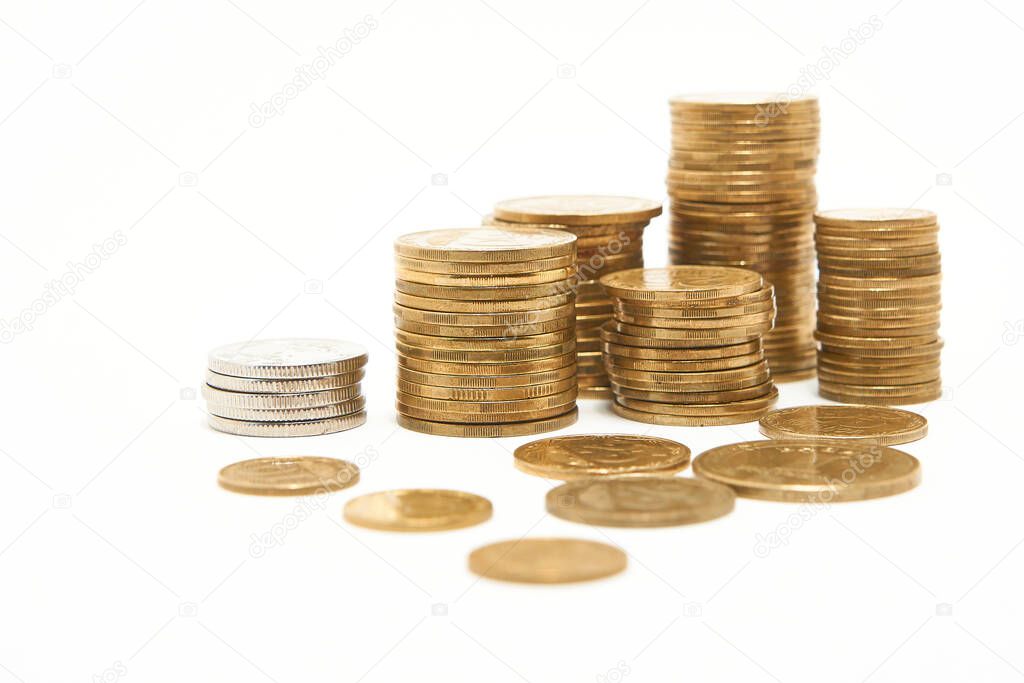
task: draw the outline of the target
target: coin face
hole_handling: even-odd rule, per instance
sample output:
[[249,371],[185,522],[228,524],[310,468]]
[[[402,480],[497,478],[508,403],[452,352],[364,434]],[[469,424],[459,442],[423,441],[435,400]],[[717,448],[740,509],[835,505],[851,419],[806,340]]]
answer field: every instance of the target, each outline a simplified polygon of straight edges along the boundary
[[490,519],[493,505],[486,498],[467,492],[439,489],[404,489],[378,492],[353,498],[345,506],[343,514],[346,521],[359,526],[380,530],[401,531],[434,531],[456,529],[475,525]]
[[781,409],[764,416],[759,423],[761,433],[770,438],[789,439],[809,438],[814,439],[825,438],[860,441],[882,445],[891,445],[911,442],[924,437],[927,432],[927,419],[910,411],[877,406],[852,406],[818,405]]
[[360,469],[353,463],[342,460],[316,456],[258,458],[239,462],[220,469],[218,477],[218,485],[230,491],[254,495],[279,496],[306,495],[321,492],[338,491],[354,485],[359,481]]
[[[480,260],[515,261],[551,257],[572,252],[576,237],[571,234],[555,230],[522,228],[511,230],[490,226],[469,228],[423,231],[402,236],[395,241],[395,252],[406,257],[436,260],[457,260],[464,255],[468,261],[479,260],[471,257],[473,253],[483,254]],[[521,258],[525,251],[528,258]]]
[[690,459],[690,449],[681,443],[662,438],[638,435],[601,434],[597,435],[574,435],[537,440],[518,447],[514,452],[515,464],[521,470],[530,474],[554,479],[567,480],[580,478],[643,473],[669,474],[686,468]]
[[796,502],[833,502],[861,500],[892,495],[914,488],[921,480],[920,463],[913,456],[892,448],[870,444],[829,440],[794,440],[789,439],[745,442],[714,448],[702,454],[693,462],[695,475],[730,486],[741,496],[760,499]]
[[493,215],[496,219],[517,222],[581,224],[629,223],[649,219],[660,214],[662,210],[660,202],[641,198],[621,196],[589,195],[551,195],[509,199],[496,204]]
[[709,266],[684,266],[650,269],[633,269],[610,274],[601,278],[601,283],[612,295],[627,299],[654,300],[658,298],[673,299],[721,298],[740,295],[755,291],[762,287],[762,277],[758,273],[740,268]]
[[561,538],[526,538],[495,543],[474,550],[469,557],[469,568],[473,573],[491,579],[514,582],[542,584],[552,584],[578,582],[599,579],[619,573],[626,568],[627,558],[624,552],[610,545],[586,540]]
[[305,338],[255,340],[226,345],[215,349],[209,353],[209,370],[216,373],[238,377],[272,379],[301,378],[325,376],[350,372],[365,365],[367,358],[366,349],[360,345],[340,340]]
[[546,496],[547,510],[553,515],[571,521],[602,526],[637,527],[675,526],[707,521],[732,512],[736,494],[728,487],[709,480],[675,477],[643,476],[626,476],[572,481],[554,488]]

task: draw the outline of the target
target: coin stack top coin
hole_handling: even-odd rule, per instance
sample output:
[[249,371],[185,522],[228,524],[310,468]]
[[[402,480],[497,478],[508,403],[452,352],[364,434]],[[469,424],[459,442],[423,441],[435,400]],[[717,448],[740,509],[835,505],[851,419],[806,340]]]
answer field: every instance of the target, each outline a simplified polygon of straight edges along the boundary
[[326,339],[291,338],[258,340],[225,345],[210,352],[203,394],[206,399],[210,425],[216,430],[238,435],[279,437],[319,435],[346,430],[364,424],[366,417],[360,382],[364,375],[367,353],[362,346],[345,341]]
[[624,417],[654,424],[696,426],[733,424],[757,420],[775,404],[777,396],[763,351],[762,335],[771,330],[775,312],[772,287],[765,284],[760,274],[740,268],[684,265],[658,269],[636,269],[603,276],[601,283],[614,301],[614,320],[602,328],[603,356],[615,397],[613,411]]
[[508,227],[537,227],[564,230],[577,236],[576,270],[570,283],[577,295],[576,307],[577,378],[582,398],[610,398],[610,386],[601,358],[600,326],[612,318],[611,302],[598,283],[600,276],[614,272],[643,266],[643,233],[650,220],[662,212],[660,202],[636,197],[600,195],[554,195],[510,199],[496,203],[492,216],[485,217],[483,222]]
[[749,93],[681,96],[670,99],[672,119],[672,148],[667,183],[672,204],[670,255],[671,263],[739,266],[760,272],[774,286],[777,310],[774,330],[765,336],[765,351],[776,382],[812,377],[815,365],[814,322],[814,259],[812,215],[817,202],[814,180],[819,144],[819,111],[816,97],[793,98],[784,94]]
[[397,273],[394,310],[398,371],[397,411],[399,424],[415,431],[450,436],[481,437],[529,435],[567,426],[576,421],[576,349],[573,330],[575,296],[567,281],[574,269],[576,238],[570,233],[541,229],[507,229],[486,227],[428,231],[405,235],[394,242]]
[[820,396],[841,402],[880,405],[913,404],[941,397],[940,353],[943,344],[939,336],[941,300],[941,268],[938,241],[938,220],[933,212],[917,209],[853,209],[818,212],[815,236],[819,265],[817,339],[820,344],[818,359]]

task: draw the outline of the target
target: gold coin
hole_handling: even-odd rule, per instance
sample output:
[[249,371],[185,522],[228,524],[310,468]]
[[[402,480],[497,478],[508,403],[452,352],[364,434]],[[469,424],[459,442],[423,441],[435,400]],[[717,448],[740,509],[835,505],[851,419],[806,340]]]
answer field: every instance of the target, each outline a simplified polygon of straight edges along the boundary
[[629,527],[648,527],[677,526],[708,521],[728,514],[734,509],[735,495],[728,487],[711,481],[677,477],[653,476],[627,476],[571,481],[552,489],[546,496],[546,508],[552,515],[569,521],[600,526]]
[[436,286],[459,287],[519,287],[564,282],[576,271],[571,266],[542,272],[508,275],[452,275],[432,273],[426,273],[405,269],[396,269],[396,277],[404,281]]
[[613,412],[622,417],[635,421],[664,426],[720,426],[738,424],[755,421],[763,414],[764,410],[753,411],[748,414],[742,413],[731,415],[685,416],[655,413],[637,410],[626,407],[616,401],[612,405]]
[[470,363],[455,363],[414,359],[401,356],[397,359],[399,368],[435,374],[477,376],[492,376],[513,375],[527,373],[531,374],[559,369],[568,366],[575,366],[576,354],[571,352],[563,355],[545,359],[510,363],[490,363],[486,364]]
[[486,339],[458,337],[442,337],[395,330],[395,338],[398,343],[423,348],[432,348],[457,351],[502,351],[550,346],[570,342],[575,338],[573,329],[568,328],[552,332],[534,335]]
[[401,236],[394,243],[395,253],[404,257],[427,260],[466,262],[521,262],[544,258],[552,258],[574,253],[575,236],[561,231],[529,229],[504,230],[494,226],[456,229],[424,231]]
[[359,482],[360,470],[355,464],[342,460],[316,456],[297,456],[293,457],[269,457],[246,460],[229,465],[220,470],[217,480],[220,486],[230,491],[254,495],[277,496],[305,495],[342,490]]
[[589,434],[549,438],[531,442],[516,448],[514,455],[516,467],[529,474],[564,481],[589,477],[652,473],[669,474],[686,469],[690,459],[690,449],[681,443],[662,438],[638,435],[608,434]]
[[757,273],[737,268],[727,268],[711,266],[673,266],[659,269],[637,269],[618,272],[601,278],[601,284],[610,295],[631,301],[690,301],[704,299],[715,299],[742,295],[759,290],[763,285],[762,277]]
[[849,397],[862,396],[866,398],[909,398],[941,392],[941,381],[937,379],[918,383],[915,378],[910,378],[907,383],[900,385],[872,385],[832,382],[819,378],[819,388]]
[[423,323],[405,320],[395,315],[395,327],[402,331],[431,336],[444,337],[461,337],[499,339],[514,337],[532,336],[556,331],[571,328],[573,324],[573,317],[569,316],[559,319],[539,322],[510,325],[476,325],[472,326],[442,325],[431,323]]
[[719,342],[731,344],[754,339],[767,333],[772,329],[771,321],[743,327],[712,329],[686,329],[644,326],[620,322],[614,323],[615,330],[621,334],[637,337],[663,339],[670,340],[680,343],[687,342],[691,347],[712,346]]
[[477,525],[490,519],[492,515],[492,503],[485,498],[468,492],[440,489],[398,489],[367,494],[351,499],[346,503],[343,513],[345,520],[358,526],[380,530],[413,532],[451,530]]
[[773,385],[771,380],[763,383],[739,389],[719,391],[668,391],[636,390],[612,382],[612,389],[618,397],[665,404],[688,405],[701,405],[736,402],[765,396],[771,392]]
[[869,443],[885,446],[906,443],[922,439],[927,433],[927,420],[914,412],[890,408],[867,406],[812,405],[776,410],[763,417],[759,422],[759,430],[764,436],[775,439],[836,439]]
[[646,318],[678,318],[706,320],[764,313],[769,311],[774,312],[774,302],[770,295],[760,302],[736,306],[724,306],[720,307],[710,306],[698,308],[690,307],[683,308],[647,307],[634,306],[620,301],[615,304],[614,311],[620,317],[624,315]]
[[541,310],[553,307],[561,306],[572,303],[574,298],[571,293],[545,297],[511,300],[471,301],[433,298],[416,296],[395,291],[395,302],[403,307],[430,311],[466,313],[495,313],[518,312]]
[[613,394],[611,389],[608,385],[582,387],[579,388],[579,393],[578,400],[583,399],[603,400],[612,398]]
[[396,410],[401,415],[421,420],[459,424],[484,424],[530,422],[562,416],[575,406],[574,398],[565,403],[544,409],[536,409],[517,412],[455,413],[449,408],[438,410],[423,409],[404,404],[400,400],[396,401]]
[[811,367],[795,370],[786,370],[778,371],[773,367],[772,380],[778,384],[807,380],[816,377],[817,371],[813,364]]
[[399,392],[427,398],[463,401],[503,401],[525,399],[551,395],[567,391],[576,386],[576,381],[572,378],[559,381],[515,387],[497,388],[467,388],[421,385],[401,379],[397,379]]
[[315,392],[354,387],[365,377],[365,369],[360,369],[351,372],[328,376],[297,379],[263,379],[235,377],[210,371],[206,372],[206,384],[214,388],[230,392],[239,392],[249,394],[287,394]]
[[480,276],[503,275],[518,275],[558,269],[574,266],[575,260],[573,254],[569,253],[562,256],[528,261],[504,262],[493,263],[489,262],[474,262],[438,261],[410,258],[399,255],[395,257],[396,270],[403,271],[409,270],[425,273]]
[[664,403],[620,396],[616,399],[619,404],[625,407],[645,412],[692,417],[746,415],[754,411],[759,411],[763,414],[775,404],[779,395],[776,387],[772,386],[769,392],[763,396],[734,402],[689,404]]
[[651,200],[631,197],[596,195],[555,195],[517,198],[499,202],[494,206],[493,216],[499,220],[529,223],[556,223],[566,225],[633,223],[647,220],[661,214],[661,203]]
[[402,356],[416,359],[457,363],[496,363],[519,362],[538,360],[559,356],[576,351],[576,345],[573,341],[557,345],[501,350],[473,350],[429,349],[397,343],[396,348]]
[[609,223],[582,225],[569,225],[561,223],[544,223],[514,222],[496,218],[492,213],[482,218],[482,224],[498,226],[507,229],[527,228],[561,230],[573,233],[579,238],[584,237],[609,236],[624,233],[631,236],[642,233],[650,221],[646,219],[629,223]]
[[547,371],[500,375],[455,375],[442,372],[422,372],[399,366],[397,370],[399,379],[429,386],[475,389],[503,388],[528,386],[560,381],[575,377],[577,367],[573,363],[564,367]]
[[494,438],[532,435],[564,428],[573,425],[578,420],[578,410],[574,407],[569,411],[555,417],[530,421],[486,424],[462,424],[419,419],[398,413],[396,422],[402,427],[413,431],[440,436],[475,438]]
[[265,422],[231,419],[213,415],[208,416],[207,421],[211,428],[221,432],[242,436],[271,437],[285,437],[316,436],[344,431],[363,425],[366,420],[365,410],[353,414],[322,419],[288,422]]
[[748,355],[706,360],[649,360],[624,357],[618,357],[610,353],[606,354],[604,359],[608,366],[622,369],[638,371],[669,372],[677,372],[682,373],[724,370],[750,366],[764,360],[763,352]]
[[574,293],[566,279],[544,284],[516,286],[499,286],[495,285],[475,287],[463,286],[441,286],[396,279],[395,284],[396,290],[403,293],[422,297],[463,301],[519,300],[553,296],[565,296]]
[[760,499],[794,502],[834,502],[870,499],[897,494],[914,488],[920,481],[920,464],[916,458],[896,449],[873,444],[801,439],[754,441],[718,447],[701,454],[694,462],[694,472],[699,476],[730,486],[741,496]]
[[393,313],[404,321],[454,326],[496,326],[509,325],[520,326],[568,318],[574,315],[575,309],[572,303],[545,309],[529,311],[494,313],[460,313],[425,311],[420,309],[408,308],[396,303],[393,307]]
[[819,395],[823,398],[839,402],[865,404],[885,406],[900,405],[910,405],[937,400],[942,394],[941,386],[936,386],[920,392],[903,395],[870,395],[862,394],[850,395],[834,388],[823,387],[819,385]]
[[577,394],[577,387],[571,387],[565,391],[538,397],[508,400],[466,401],[455,399],[434,399],[406,393],[400,390],[396,393],[398,400],[402,405],[425,412],[435,412],[441,414],[450,413],[449,420],[453,422],[470,421],[469,415],[490,415],[500,421],[506,413],[522,413],[563,407],[575,401]]
[[698,319],[682,317],[675,317],[671,318],[639,316],[621,312],[616,313],[615,318],[618,322],[627,324],[653,328],[676,330],[698,330],[710,334],[714,331],[770,325],[774,319],[775,312],[773,308],[764,312],[753,314],[720,318],[710,318]]
[[840,227],[850,225],[868,227],[884,226],[894,228],[904,228],[927,227],[937,224],[937,217],[935,213],[927,210],[911,208],[865,208],[861,209],[851,209],[833,210],[817,212],[814,216],[816,223]]
[[480,576],[497,580],[522,583],[545,584],[571,583],[599,579],[619,573],[627,567],[627,556],[623,551],[607,544],[583,540],[559,538],[522,538],[490,544],[474,550],[469,557],[469,570]]

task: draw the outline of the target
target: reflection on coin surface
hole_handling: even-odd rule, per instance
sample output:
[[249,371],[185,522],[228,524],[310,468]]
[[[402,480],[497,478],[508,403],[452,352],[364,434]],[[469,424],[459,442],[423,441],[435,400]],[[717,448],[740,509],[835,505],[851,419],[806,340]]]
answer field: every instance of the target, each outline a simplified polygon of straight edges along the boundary
[[489,500],[477,495],[461,491],[437,489],[403,489],[377,492],[360,496],[349,501],[344,508],[344,518],[351,523],[372,529],[399,531],[434,531],[456,529],[475,525],[490,519],[492,512],[492,505]]
[[525,538],[495,543],[474,550],[469,557],[469,569],[474,573],[487,578],[512,582],[553,584],[586,581],[611,576],[625,569],[627,562],[626,554],[617,548],[603,543],[576,539],[558,538]]
[[927,432],[927,419],[910,411],[880,406],[834,405],[817,405],[790,408],[773,411],[760,419],[760,430],[763,435],[775,439],[825,438],[867,442],[882,445],[891,445],[911,442],[924,437]]
[[693,265],[659,268],[633,269],[610,274],[600,278],[601,285],[611,294],[627,300],[673,300],[726,298],[746,294],[761,289],[763,280],[760,274],[743,268]]
[[223,468],[218,474],[218,482],[223,488],[235,492],[256,495],[286,496],[291,495],[306,495],[323,491],[337,491],[350,487],[359,481],[359,469],[355,464],[342,460],[316,456],[258,458],[239,462]]
[[676,477],[650,476],[626,476],[572,481],[552,489],[546,496],[546,508],[552,515],[571,521],[602,526],[637,527],[674,526],[706,521],[728,514],[734,507],[735,494],[729,487],[707,480]]
[[681,443],[662,438],[638,435],[601,434],[597,435],[574,435],[537,440],[518,447],[514,453],[516,466],[522,471],[539,476],[564,480],[586,477],[641,473],[671,473],[686,469],[690,459],[690,449]]
[[212,350],[209,355],[209,370],[216,373],[238,377],[273,379],[303,378],[333,375],[353,371],[365,365],[367,358],[366,349],[360,345],[340,340],[303,338],[253,340],[226,345]]
[[524,197],[500,201],[494,207],[494,218],[515,222],[548,222],[557,224],[628,223],[647,220],[660,214],[662,210],[660,202],[636,197],[596,195],[551,195],[545,196]]
[[714,448],[700,455],[692,464],[695,475],[731,486],[741,496],[760,499],[799,502],[835,502],[870,499],[900,493],[916,487],[921,477],[920,464],[916,458],[899,450],[879,445],[829,440],[767,440],[740,443]]

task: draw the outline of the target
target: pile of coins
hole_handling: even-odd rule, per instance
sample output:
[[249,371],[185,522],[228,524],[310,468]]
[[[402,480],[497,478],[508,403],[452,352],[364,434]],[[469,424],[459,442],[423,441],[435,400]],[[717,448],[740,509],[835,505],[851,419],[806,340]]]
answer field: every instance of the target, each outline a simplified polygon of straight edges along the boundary
[[821,212],[815,215],[816,229],[815,237],[819,264],[817,339],[820,343],[818,359],[820,396],[841,402],[880,405],[913,404],[941,397],[940,355],[943,344],[939,336],[941,300],[941,271],[936,214],[920,209],[852,209]]
[[678,96],[670,100],[672,119],[672,148],[667,184],[671,202],[670,263],[745,267],[762,273],[775,290],[777,313],[774,330],[763,341],[775,381],[803,380],[814,375],[815,360],[814,327],[814,281],[813,214],[817,200],[814,180],[819,144],[819,111],[816,97],[793,98],[770,94]]
[[600,327],[612,317],[612,303],[598,283],[600,276],[622,270],[643,267],[643,233],[650,220],[662,212],[660,202],[640,198],[617,196],[564,195],[518,198],[499,202],[485,222],[510,228],[521,226],[564,230],[577,235],[577,255],[572,287],[576,293],[577,375],[581,398],[607,398],[611,396],[609,383],[601,358]]
[[498,226],[418,232],[400,237],[395,243],[397,273],[394,312],[398,370],[397,412],[399,424],[407,429],[437,435],[472,437],[496,437],[534,434],[568,426],[577,419],[576,348],[574,337],[574,295],[567,281],[575,270],[575,237],[567,232],[539,229],[502,230]]
[[761,336],[771,330],[775,311],[772,287],[765,284],[759,273],[739,268],[708,266],[674,266],[662,269],[637,269],[604,276],[600,281],[614,301],[614,320],[602,329],[604,359],[614,394],[613,410],[623,417],[647,423],[692,426],[735,424],[757,420],[772,407],[778,398],[764,354]]
[[366,417],[360,382],[364,376],[367,354],[363,346],[339,340],[294,338],[247,341],[224,346],[210,351],[203,395],[207,402],[210,426],[216,430],[238,435],[276,437],[309,436],[343,431],[364,424]]

